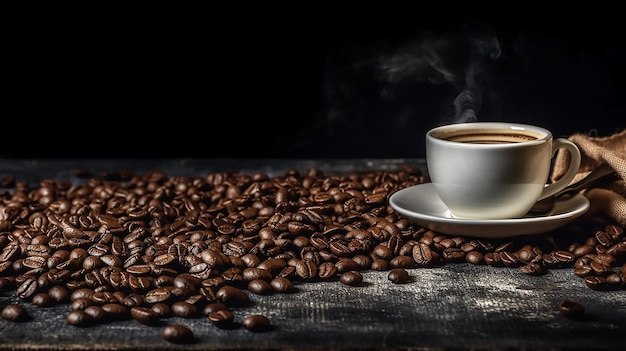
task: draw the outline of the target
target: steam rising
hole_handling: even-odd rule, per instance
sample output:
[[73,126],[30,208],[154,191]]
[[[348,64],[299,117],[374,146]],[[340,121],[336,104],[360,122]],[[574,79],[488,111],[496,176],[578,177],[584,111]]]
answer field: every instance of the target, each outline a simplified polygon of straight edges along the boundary
[[386,157],[398,150],[423,150],[423,138],[416,137],[435,125],[476,121],[483,101],[483,90],[488,91],[490,100],[494,97],[489,89],[490,79],[490,64],[501,56],[500,44],[491,28],[479,23],[471,23],[443,30],[427,30],[408,33],[401,33],[401,37],[389,36],[379,40],[374,38],[365,42],[345,42],[327,56],[324,68],[324,78],[321,85],[322,105],[314,121],[296,134],[291,134],[288,141],[295,151],[316,156],[318,148],[336,148],[357,154],[361,149],[369,157]]
[[452,104],[454,110],[452,116],[445,123],[475,122],[482,103],[482,95],[478,80],[487,62],[497,60],[501,54],[500,44],[494,34],[484,28],[463,26],[454,32],[439,34],[423,33],[415,40],[389,53],[380,55],[377,64],[377,77],[382,81],[393,84],[398,84],[406,80],[425,81],[435,84],[452,84],[459,92]]

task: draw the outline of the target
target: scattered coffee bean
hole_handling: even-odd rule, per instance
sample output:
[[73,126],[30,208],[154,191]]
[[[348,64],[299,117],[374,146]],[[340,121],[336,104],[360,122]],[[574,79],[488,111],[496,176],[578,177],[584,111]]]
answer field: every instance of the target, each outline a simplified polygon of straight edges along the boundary
[[403,268],[397,268],[390,270],[388,274],[388,280],[392,282],[393,283],[400,284],[409,282],[410,278],[410,276],[407,270]]
[[266,316],[258,314],[255,314],[246,316],[242,321],[242,324],[244,328],[250,331],[255,332],[262,332],[269,331],[271,326],[269,320]]
[[169,324],[162,329],[162,335],[163,339],[171,343],[184,344],[192,343],[194,340],[194,335],[191,329],[183,325],[177,324]]
[[25,321],[28,317],[27,311],[24,307],[19,304],[15,303],[10,303],[4,306],[0,314],[2,318],[10,321],[17,322],[21,322]]

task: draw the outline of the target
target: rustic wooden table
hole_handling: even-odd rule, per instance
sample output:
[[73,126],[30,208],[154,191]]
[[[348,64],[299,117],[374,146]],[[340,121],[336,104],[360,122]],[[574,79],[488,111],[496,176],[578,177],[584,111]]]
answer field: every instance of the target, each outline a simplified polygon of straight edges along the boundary
[[[572,268],[550,269],[545,275],[531,276],[510,268],[454,263],[438,267],[410,269],[411,281],[406,284],[393,284],[387,278],[387,272],[365,271],[363,287],[348,287],[336,281],[326,282],[297,283],[294,294],[250,295],[253,305],[233,309],[236,320],[254,312],[269,316],[274,329],[264,333],[253,333],[242,328],[225,330],[217,328],[204,317],[191,319],[173,317],[167,321],[188,325],[196,337],[195,343],[181,345],[168,343],[161,338],[161,327],[143,325],[134,320],[119,321],[92,327],[79,328],[67,324],[66,316],[70,309],[68,305],[41,308],[20,301],[13,292],[0,293],[0,304],[19,302],[27,308],[32,319],[26,322],[16,323],[0,319],[0,350],[47,350],[51,349],[96,350],[247,350],[254,349],[277,350],[514,350],[626,350],[626,290],[598,291],[588,288],[580,277],[574,276]],[[0,178],[12,173],[19,179],[33,182],[45,178],[75,180],[72,171],[76,169],[89,169],[95,172],[124,169],[144,170],[159,169],[171,175],[198,175],[216,171],[266,172],[276,174],[292,168],[304,170],[313,166],[330,173],[358,170],[394,169],[405,163],[426,167],[423,160],[163,160],[156,159],[142,160],[113,159],[109,160],[26,160],[0,159]],[[558,311],[558,303],[565,299],[578,302],[586,306],[586,317],[582,319],[568,319]]]

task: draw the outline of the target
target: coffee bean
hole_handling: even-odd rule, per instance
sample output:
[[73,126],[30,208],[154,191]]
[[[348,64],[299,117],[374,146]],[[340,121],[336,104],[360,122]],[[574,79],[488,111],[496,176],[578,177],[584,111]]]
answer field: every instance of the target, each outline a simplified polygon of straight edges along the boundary
[[400,255],[392,258],[389,262],[390,266],[396,268],[411,268],[416,266],[416,262],[413,258],[412,256],[408,256]]
[[583,278],[589,275],[593,272],[593,270],[590,265],[581,265],[574,268],[574,274],[580,277],[584,277]]
[[330,262],[322,262],[318,267],[318,277],[323,280],[330,280],[336,277],[337,271],[337,269],[334,263]]
[[582,318],[584,314],[586,309],[582,304],[572,301],[568,300],[561,300],[559,303],[559,310],[561,314],[569,318],[573,319],[577,319]]
[[265,332],[270,330],[271,325],[269,320],[266,316],[258,314],[254,314],[246,316],[242,321],[242,324],[244,328],[252,332]]
[[49,293],[42,292],[37,294],[32,298],[31,303],[39,307],[47,307],[52,305],[56,302],[47,294]]
[[612,236],[614,241],[619,239],[621,238],[623,233],[624,233],[624,228],[615,224],[610,224],[605,227],[604,231],[611,235]]
[[151,308],[140,306],[135,306],[130,309],[130,314],[132,318],[138,321],[143,324],[149,325],[153,324],[157,321],[159,317],[156,312],[154,312]]
[[360,268],[358,264],[350,257],[340,257],[338,261],[335,264],[337,271],[337,273],[343,273],[349,271],[355,270],[359,270]]
[[52,300],[53,300],[58,303],[64,303],[68,301],[69,299],[70,293],[66,287],[61,285],[56,285],[54,286],[53,286],[49,289],[48,294]]
[[231,285],[238,286],[240,287],[245,286],[245,280],[242,274],[242,270],[240,268],[236,267],[231,267],[224,270],[221,275],[224,279],[225,282]]
[[303,279],[311,279],[317,277],[318,271],[318,266],[313,259],[304,259],[302,260],[298,260],[295,266],[295,269],[298,276]]
[[351,286],[357,286],[361,285],[363,281],[363,277],[361,273],[358,271],[347,271],[349,272],[342,273],[340,276],[340,282],[346,285]]
[[155,303],[149,308],[156,314],[154,315],[158,318],[168,318],[172,315],[170,306],[164,303]]
[[329,244],[329,249],[331,253],[339,257],[345,257],[350,254],[350,249],[345,241],[331,241]]
[[146,302],[151,304],[165,302],[169,300],[170,300],[171,296],[172,296],[171,291],[165,288],[157,288],[147,292],[145,296],[145,300]]
[[233,286],[225,285],[217,289],[216,295],[217,299],[221,302],[229,306],[241,306],[249,304],[250,299],[247,293],[241,289]]
[[92,325],[94,321],[90,314],[89,314],[83,310],[73,310],[66,315],[66,320],[68,324],[73,325],[79,327],[84,327]]
[[520,249],[515,253],[515,254],[519,260],[526,263],[531,262],[532,262],[536,254],[531,245],[525,245]]
[[591,254],[595,252],[595,250],[594,246],[588,245],[580,245],[574,249],[573,253],[575,256],[576,257],[582,257],[586,255]]
[[604,290],[609,287],[608,286],[606,282],[606,278],[604,277],[588,275],[584,277],[584,281],[587,286],[594,290]]
[[28,313],[26,309],[22,306],[16,303],[9,303],[3,307],[1,313],[0,311],[0,316],[4,319],[15,322],[25,322],[28,318]]
[[229,309],[227,305],[223,303],[218,302],[214,302],[206,305],[203,310],[203,314],[206,315],[207,315],[212,312],[223,309]]
[[371,265],[371,269],[377,271],[384,271],[389,270],[390,266],[388,261],[384,259],[378,258],[377,258],[373,260]]
[[519,267],[520,271],[525,274],[530,275],[539,275],[543,274],[543,270],[541,265],[536,263],[530,262],[531,263],[524,264]]
[[175,316],[186,318],[191,318],[196,317],[200,314],[196,306],[188,302],[184,301],[175,301],[171,306],[171,313]]
[[479,248],[480,246],[477,240],[471,240],[465,243],[464,243],[460,246],[461,250],[467,253],[468,253],[471,251],[480,251]]
[[283,277],[276,277],[270,281],[270,284],[274,291],[280,293],[291,293],[295,292],[295,288],[292,282],[292,281],[287,278]]
[[614,255],[603,253],[599,253],[592,257],[592,261],[599,263],[605,266],[610,267],[614,265],[618,262],[616,257]]
[[161,334],[163,339],[169,342],[173,343],[182,344],[186,344],[194,342],[195,337],[191,329],[183,325],[177,324],[169,324],[163,328]]
[[596,231],[595,236],[596,239],[599,244],[606,247],[613,245],[613,241],[611,235],[604,231],[599,230],[601,231]]
[[103,305],[112,302],[118,302],[116,297],[110,291],[106,291],[109,289],[106,289],[102,291],[97,291],[90,297],[96,304]]
[[270,281],[273,277],[271,272],[267,270],[258,268],[259,267],[248,267],[243,270],[242,273],[244,280],[249,281],[251,281],[257,279],[261,279],[266,281]]
[[561,263],[571,263],[575,261],[576,257],[575,255],[567,251],[563,250],[557,250],[552,252],[549,254]]
[[99,322],[105,320],[107,313],[99,306],[86,306],[83,311],[90,316],[93,322]]
[[503,264],[508,267],[518,267],[522,264],[520,260],[511,252],[505,250],[501,250],[503,251],[498,252],[498,254],[502,263]]
[[91,299],[95,292],[92,289],[88,288],[81,288],[74,290],[70,295],[70,300],[73,301],[80,298],[87,298]]
[[589,266],[590,266],[595,275],[601,276],[605,276],[611,273],[612,269],[610,265],[604,264],[598,261],[595,260],[591,262]]
[[71,309],[74,310],[84,310],[87,306],[97,305],[98,303],[94,301],[91,297],[81,297],[74,299],[71,303]]
[[260,279],[254,279],[249,282],[247,288],[250,292],[261,295],[268,295],[274,292],[273,288],[272,287],[268,281]]
[[393,251],[387,245],[381,244],[379,244],[374,247],[373,252],[374,256],[378,258],[386,260],[390,260],[394,255]]
[[17,292],[18,297],[22,299],[29,299],[36,294],[39,288],[38,285],[37,279],[33,278],[29,278],[27,277],[18,287],[16,292]]
[[372,261],[373,261],[371,257],[367,255],[361,254],[357,254],[352,257],[352,258],[357,264],[358,265],[360,270],[367,270],[371,268]]
[[257,268],[263,269],[267,270],[272,273],[275,274],[279,272],[284,268],[288,265],[287,264],[285,260],[274,258],[270,258],[260,263],[257,266]]
[[626,282],[625,277],[626,279],[626,275],[622,273],[613,273],[606,276],[606,283],[616,288],[619,288],[625,284]]
[[403,268],[396,268],[389,271],[388,276],[388,280],[392,282],[393,283],[400,284],[408,282],[410,280],[410,276],[407,270]]
[[234,315],[230,310],[226,309],[219,309],[208,313],[207,317],[210,322],[215,325],[221,328],[231,326],[234,319]]
[[454,262],[458,263],[463,262],[467,262],[465,257],[466,255],[464,251],[459,248],[455,247],[450,247],[443,250],[442,256],[446,262]]
[[477,265],[485,263],[483,259],[484,259],[484,255],[479,251],[473,250],[470,251],[465,254],[465,258],[467,262],[472,264]]
[[612,255],[616,257],[626,255],[626,241],[621,241],[611,246],[606,250],[606,254]]
[[[502,264],[499,254],[500,253],[494,252],[488,252],[484,254],[483,258],[486,264],[492,266],[498,266]],[[545,257],[544,260],[545,262]]]

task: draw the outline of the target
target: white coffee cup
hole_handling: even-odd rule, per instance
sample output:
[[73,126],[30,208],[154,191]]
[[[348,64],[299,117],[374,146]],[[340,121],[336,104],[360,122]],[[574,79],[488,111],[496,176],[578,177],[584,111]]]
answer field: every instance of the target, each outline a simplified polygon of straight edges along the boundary
[[[503,122],[469,122],[436,127],[426,132],[426,159],[428,172],[438,194],[453,218],[476,219],[506,219],[523,217],[537,201],[552,195],[567,186],[577,173],[581,160],[580,150],[575,144],[564,138],[554,138],[551,132],[538,126]],[[559,149],[566,149],[570,154],[570,165],[564,176],[554,183],[547,184],[553,158]]]

